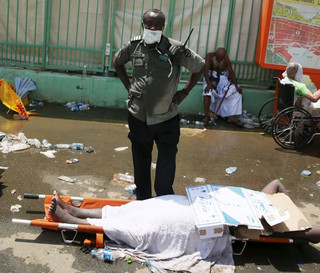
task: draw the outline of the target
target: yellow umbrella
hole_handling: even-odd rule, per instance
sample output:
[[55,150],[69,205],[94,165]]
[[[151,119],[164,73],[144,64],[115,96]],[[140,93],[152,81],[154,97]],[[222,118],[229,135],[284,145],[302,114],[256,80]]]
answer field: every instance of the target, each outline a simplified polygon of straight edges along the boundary
[[27,118],[28,120],[28,114],[21,99],[4,79],[0,79],[0,99],[5,106],[14,111]]

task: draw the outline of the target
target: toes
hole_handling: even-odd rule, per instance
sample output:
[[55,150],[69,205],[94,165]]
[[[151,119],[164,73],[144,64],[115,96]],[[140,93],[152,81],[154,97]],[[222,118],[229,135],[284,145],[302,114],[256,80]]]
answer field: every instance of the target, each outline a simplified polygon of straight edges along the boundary
[[55,198],[52,198],[51,203],[49,207],[48,211],[50,214],[55,213],[57,206],[57,202]]

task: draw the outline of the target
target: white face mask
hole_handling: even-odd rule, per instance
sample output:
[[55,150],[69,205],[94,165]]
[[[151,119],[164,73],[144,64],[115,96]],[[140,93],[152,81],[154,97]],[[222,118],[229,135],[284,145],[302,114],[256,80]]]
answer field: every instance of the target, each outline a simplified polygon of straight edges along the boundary
[[155,30],[157,31],[151,30],[144,28],[143,37],[143,39],[146,44],[150,44],[159,43],[161,39],[162,33],[162,31],[160,30]]

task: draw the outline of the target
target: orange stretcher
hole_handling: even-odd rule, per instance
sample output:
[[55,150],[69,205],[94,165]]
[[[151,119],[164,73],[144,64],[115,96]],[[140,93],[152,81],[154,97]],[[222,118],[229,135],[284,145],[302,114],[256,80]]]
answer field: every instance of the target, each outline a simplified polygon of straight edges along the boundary
[[[60,230],[64,242],[68,244],[73,243],[79,231],[80,232],[93,234],[97,234],[95,240],[90,239],[86,239],[83,244],[87,247],[91,247],[94,243],[96,248],[104,247],[104,242],[105,234],[102,226],[81,225],[56,222],[49,220],[51,215],[48,215],[48,211],[53,195],[31,194],[26,193],[23,198],[30,199],[44,199],[44,206],[46,217],[45,219],[24,220],[22,219],[12,219],[12,223],[23,224],[31,226],[37,226],[45,229],[56,230]],[[114,206],[120,206],[132,201],[133,200],[116,199],[86,198],[82,197],[60,196],[63,201],[73,206],[80,208],[101,208],[107,205]],[[302,243],[309,243],[305,240],[282,237],[266,236],[262,236],[258,239],[238,238],[232,235],[232,243],[241,242],[240,250],[235,250],[233,247],[233,255],[241,255],[246,247],[248,242],[275,243],[281,244]],[[66,239],[65,233],[72,231],[75,233],[72,239]]]
[[[86,239],[84,244],[88,247],[95,243],[96,247],[104,247],[104,234],[103,227],[101,226],[81,225],[56,222],[50,220],[50,216],[48,213],[49,206],[50,206],[53,195],[31,194],[25,193],[23,198],[30,199],[44,199],[44,206],[46,218],[42,219],[27,220],[19,219],[12,219],[12,223],[25,224],[31,226],[37,226],[45,229],[56,230],[60,230],[63,239],[65,243],[73,243],[79,231],[80,232],[87,233],[96,234],[96,239],[92,240]],[[73,206],[80,208],[101,208],[107,205],[114,206],[120,206],[127,203],[133,200],[111,199],[89,198],[79,197],[63,196],[59,196],[63,201]],[[65,233],[68,231],[74,231],[74,237],[71,239],[66,239]]]

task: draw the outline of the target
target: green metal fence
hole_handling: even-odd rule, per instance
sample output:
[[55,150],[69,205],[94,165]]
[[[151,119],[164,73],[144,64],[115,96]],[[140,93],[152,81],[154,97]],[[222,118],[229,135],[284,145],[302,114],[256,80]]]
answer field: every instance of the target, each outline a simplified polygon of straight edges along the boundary
[[[5,65],[46,68],[66,71],[86,69],[93,72],[102,72],[106,65],[110,71],[114,71],[111,60],[116,51],[134,36],[142,33],[141,19],[143,12],[153,7],[160,8],[166,15],[166,25],[165,34],[174,39],[184,42],[193,27],[193,33],[188,43],[189,47],[204,57],[210,52],[221,46],[226,48],[238,79],[240,83],[261,84],[271,83],[274,71],[256,66],[254,60],[262,0],[117,0],[0,0],[2,15],[0,19],[0,64]],[[186,78],[190,73],[186,70],[182,70],[181,77]],[[127,68],[130,73],[130,63]]]
[[107,32],[109,1],[99,0],[0,0],[0,4],[2,9],[2,14],[0,18],[0,64],[29,67],[40,67],[53,69],[70,70],[82,70],[84,66],[89,71],[103,71],[104,67]]
[[[197,52],[201,56],[205,57],[208,52],[214,51],[217,47],[221,46],[226,48],[233,67],[240,83],[267,85],[265,84],[273,84],[271,79],[275,72],[274,70],[260,68],[254,62],[262,2],[262,0],[182,0],[178,1],[170,0],[162,1],[150,0],[132,1],[120,0],[114,2],[112,24],[114,27],[111,34],[111,56],[132,37],[142,33],[141,20],[144,11],[154,7],[160,8],[167,16],[166,21],[165,34],[174,39],[184,42],[192,28],[195,28],[191,37],[187,45]],[[181,74],[182,78],[189,77],[189,71],[183,70]],[[109,69],[113,70],[111,61],[112,58],[109,59]],[[130,73],[131,68],[129,63],[127,68]]]

